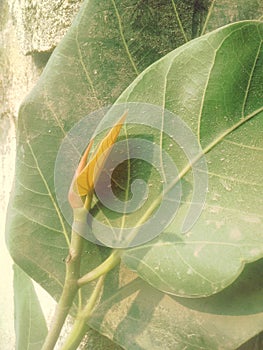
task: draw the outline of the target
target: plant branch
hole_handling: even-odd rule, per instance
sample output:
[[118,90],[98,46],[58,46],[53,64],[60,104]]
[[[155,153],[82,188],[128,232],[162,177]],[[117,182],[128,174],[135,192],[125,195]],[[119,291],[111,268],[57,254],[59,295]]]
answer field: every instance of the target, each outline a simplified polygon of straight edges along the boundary
[[83,310],[79,312],[75,321],[73,328],[61,350],[76,350],[86,333],[89,328],[87,323],[93,312],[100,295],[103,286],[105,275],[102,275],[99,279],[93,291],[91,296]]
[[119,249],[117,250],[118,249],[114,250],[113,251],[107,259],[100,265],[82,277],[78,279],[78,287],[81,287],[105,274],[115,267],[120,261],[122,253],[122,250]]
[[70,247],[69,254],[66,260],[66,274],[65,281],[62,294],[60,299],[57,305],[53,319],[51,323],[50,329],[44,344],[41,350],[53,350],[65,321],[71,307],[74,299],[79,287],[77,282],[79,277],[81,256],[84,240],[77,232],[72,231],[71,242]]

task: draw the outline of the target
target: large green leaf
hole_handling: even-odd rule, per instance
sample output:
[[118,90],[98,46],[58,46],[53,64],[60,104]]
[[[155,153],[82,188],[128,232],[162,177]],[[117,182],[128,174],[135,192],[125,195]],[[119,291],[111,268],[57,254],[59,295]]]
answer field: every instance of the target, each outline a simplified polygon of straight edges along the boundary
[[[85,1],[81,11],[67,34],[51,57],[43,74],[35,88],[24,102],[19,115],[18,132],[19,136],[16,171],[16,180],[10,204],[7,232],[7,239],[10,252],[17,263],[56,298],[59,296],[64,278],[64,260],[68,249],[66,236],[70,229],[62,217],[55,200],[53,180],[53,173],[56,156],[59,146],[66,133],[77,121],[90,112],[115,100],[137,75],[136,70],[140,72],[151,63],[184,42],[174,10],[173,2],[154,1],[150,2],[138,1]],[[204,11],[195,6],[199,1],[176,1],[175,3],[187,35],[191,39],[191,26],[195,18],[201,19],[198,25],[202,27],[208,6],[206,6]],[[84,270],[91,269],[100,262],[108,251],[87,242],[83,259]],[[90,117],[90,127],[93,128],[100,121]],[[227,10],[232,8],[233,2],[225,3]],[[214,22],[209,31],[218,25]],[[254,12],[256,18],[258,9]]]
[[[191,202],[192,191],[188,191],[174,221],[156,240],[126,251],[123,258],[126,265],[155,287],[166,292],[183,296],[203,296],[217,292],[231,283],[241,272],[245,262],[259,259],[263,254],[262,226],[263,198],[262,174],[263,164],[262,152],[263,148],[262,101],[263,94],[262,53],[262,23],[246,21],[224,27],[185,45],[177,49],[150,67],[140,75],[121,97],[118,102],[146,102],[160,105],[179,115],[188,125],[205,151],[208,167],[209,185],[205,207],[199,219],[186,235],[179,235],[183,220]],[[188,172],[184,178],[192,187],[196,186]],[[187,160],[184,164],[177,162],[180,172],[187,167]],[[174,159],[181,154],[174,146]],[[168,152],[169,144],[163,142],[162,146]],[[164,129],[169,120],[163,119]],[[159,143],[160,136],[152,141]],[[141,127],[140,135],[144,133]]]
[[111,275],[106,282],[106,286],[111,287],[110,294],[100,304],[91,321],[91,326],[117,342],[125,349],[130,350],[151,349],[155,350],[160,349],[174,350],[185,349],[203,349],[212,350],[217,349],[234,350],[249,338],[259,333],[262,329],[263,309],[262,276],[263,259],[258,262],[247,265],[239,279],[223,291],[210,297],[194,299],[175,297],[158,291],[136,277],[121,282],[118,288],[110,284]]
[[262,1],[258,0],[250,0],[249,2],[245,0],[233,0],[235,1],[227,0],[223,0],[219,1],[215,0],[211,0],[210,7],[211,10],[206,18],[207,25],[206,26],[205,31],[210,31],[232,22],[244,20],[255,19],[259,20],[261,18],[262,20],[263,6]]
[[31,280],[25,272],[16,265],[14,265],[14,292],[15,314],[16,349],[19,350],[23,349],[34,350],[39,350],[41,347],[47,334],[47,328],[44,316],[41,309],[34,287]]
[[[143,3],[139,5],[136,1],[109,1],[85,1],[79,14],[66,35],[52,55],[39,81],[21,107],[18,124],[18,139],[15,186],[10,204],[7,231],[7,239],[10,252],[16,262],[57,299],[60,294],[64,278],[65,265],[64,260],[67,255],[68,247],[67,242],[70,228],[62,216],[56,201],[53,177],[56,157],[60,144],[67,132],[77,121],[95,110],[115,101],[119,95],[143,69],[176,46],[184,42],[173,11],[167,11],[172,8],[172,4],[162,4],[163,11],[159,12],[158,1],[150,8]],[[104,257],[103,250],[87,242],[83,260],[84,270],[90,269],[99,264]],[[100,120],[90,117],[89,122],[89,129],[93,129]],[[71,164],[65,164],[66,170]]]
[[[116,99],[121,92],[141,70],[174,47],[183,43],[183,38],[172,3],[155,2],[150,6],[132,1],[127,3],[110,1],[100,2],[86,1],[72,26],[52,56],[38,83],[21,108],[19,119],[19,140],[17,153],[16,182],[10,206],[7,233],[7,238],[10,252],[17,263],[23,267],[32,277],[40,283],[53,295],[58,297],[64,278],[64,259],[67,254],[67,237],[69,228],[61,215],[54,196],[53,171],[57,152],[61,141],[72,125],[89,112]],[[198,16],[198,10],[191,2],[186,6],[184,2],[176,4],[185,29],[191,27],[192,17]],[[87,243],[84,264],[91,268],[101,261],[101,250]],[[99,122],[91,118],[90,123],[91,128]],[[144,29],[142,35],[142,24]]]
[[104,349],[111,350],[122,350],[123,348],[117,345],[115,341],[110,340],[109,338],[102,335],[98,332],[91,328],[90,328],[85,336],[83,343],[82,349],[85,350],[106,350]]

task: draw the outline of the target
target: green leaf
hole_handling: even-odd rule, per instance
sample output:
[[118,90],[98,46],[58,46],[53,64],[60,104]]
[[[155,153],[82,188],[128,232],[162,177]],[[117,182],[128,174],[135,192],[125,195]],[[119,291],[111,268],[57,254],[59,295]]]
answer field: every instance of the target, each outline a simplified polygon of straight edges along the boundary
[[262,348],[263,342],[263,334],[261,331],[261,333],[252,338],[245,343],[240,346],[237,350],[260,350]]
[[210,6],[211,11],[208,11],[208,15],[206,18],[206,28],[202,30],[205,32],[205,30],[210,31],[214,29],[233,22],[245,20],[258,20],[262,18],[263,8],[263,2],[256,0],[250,0],[249,2],[245,0],[223,0],[219,1],[215,0],[212,0]]
[[[10,252],[17,264],[57,299],[61,293],[65,271],[65,261],[68,251],[68,237],[70,233],[70,227],[64,219],[56,201],[54,182],[54,170],[57,153],[63,139],[72,126],[91,112],[115,101],[119,95],[143,69],[176,46],[184,43],[181,34],[175,35],[178,26],[173,12],[166,10],[173,7],[170,3],[162,5],[163,12],[159,13],[158,2],[152,8],[133,1],[109,1],[85,1],[79,14],[64,38],[53,53],[38,83],[21,106],[18,123],[18,137],[15,184],[9,208],[7,231],[7,241]],[[104,259],[108,251],[87,242],[84,250],[83,263],[83,272],[92,269]],[[99,121],[97,116],[90,116],[86,142],[88,142],[89,132],[95,128]],[[74,171],[74,167],[78,161],[79,153],[71,155],[72,162],[65,165],[66,170]],[[141,23],[146,29],[141,33]]]
[[[262,53],[262,23],[245,21],[230,25],[199,38],[177,49],[145,70],[126,91],[117,102],[145,102],[160,105],[178,115],[191,129],[205,152],[208,168],[209,184],[205,207],[200,217],[187,235],[181,235],[180,230],[192,198],[192,191],[186,192],[184,200],[174,221],[156,240],[126,251],[123,258],[125,264],[153,286],[163,291],[177,295],[196,297],[216,293],[233,282],[241,272],[245,263],[262,257],[263,251],[262,228],[263,196],[262,176],[263,162],[262,152],[263,148],[262,101],[263,94]],[[183,178],[193,189],[195,184],[189,170]],[[188,161],[183,162],[174,161],[181,172],[187,169]],[[180,159],[180,152],[174,147],[173,159]],[[162,146],[165,151],[169,151],[168,143],[163,142]],[[152,142],[159,142],[161,136],[157,136]],[[142,138],[143,129],[136,135]],[[164,119],[164,129],[169,120]]]
[[44,316],[31,280],[25,272],[16,265],[14,265],[14,293],[15,315],[16,349],[39,350],[41,347],[47,334],[47,328]]
[[83,344],[83,350],[106,350],[104,349],[111,350],[122,350],[123,348],[119,346],[114,342],[116,341],[112,341],[108,338],[102,335],[96,331],[92,329],[89,329],[84,339]]
[[[61,292],[65,274],[64,260],[68,252],[67,238],[70,228],[64,220],[56,203],[53,174],[56,156],[60,143],[69,129],[84,116],[93,111],[114,101],[136,76],[136,69],[140,72],[153,62],[184,42],[171,2],[164,3],[160,1],[149,2],[139,1],[107,1],[99,2],[91,0],[84,2],[82,9],[69,31],[52,55],[42,76],[21,107],[18,124],[18,139],[16,174],[16,180],[10,204],[7,231],[7,239],[10,252],[16,262],[57,299]],[[109,251],[88,242],[84,250],[83,271],[87,271],[98,265]],[[183,1],[176,5],[188,38],[190,38],[194,8],[192,2],[187,3]],[[90,128],[93,129],[100,121],[90,116]],[[232,8],[232,3],[228,2],[227,9]]]
[[[64,262],[68,250],[67,239],[70,229],[62,216],[56,203],[53,180],[53,171],[57,152],[60,144],[66,133],[78,120],[92,111],[115,100],[123,89],[131,82],[136,75],[134,65],[139,72],[173,48],[183,43],[183,38],[171,3],[162,4],[161,10],[158,1],[149,7],[144,2],[136,3],[132,2],[128,3],[108,1],[106,2],[86,1],[69,31],[52,55],[38,83],[21,107],[18,125],[19,138],[17,151],[16,182],[9,208],[7,231],[7,239],[10,252],[17,263],[56,298],[60,295],[64,278],[65,269]],[[87,243],[83,265],[94,267],[103,259],[104,252],[91,244]],[[193,6],[191,10],[182,2],[177,8],[185,28],[191,28]],[[93,129],[99,121],[90,117],[90,128]],[[142,24],[144,29],[141,33]]]
[[105,335],[114,340],[125,349],[130,350],[151,349],[155,350],[204,349],[208,350],[215,349],[235,349],[262,330],[263,308],[262,282],[263,260],[247,265],[245,269],[237,281],[223,291],[210,297],[193,299],[176,297],[158,291],[134,276],[121,282],[120,286],[114,288],[110,281],[111,275],[106,282],[106,286],[110,292],[97,309],[91,320],[91,326]]

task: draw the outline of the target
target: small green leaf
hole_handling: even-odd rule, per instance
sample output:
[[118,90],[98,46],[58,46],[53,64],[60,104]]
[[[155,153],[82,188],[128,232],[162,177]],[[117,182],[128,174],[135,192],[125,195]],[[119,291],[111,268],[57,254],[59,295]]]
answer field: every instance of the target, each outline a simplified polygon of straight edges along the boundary
[[31,350],[39,350],[41,347],[47,334],[47,328],[44,316],[31,280],[25,272],[16,265],[14,265],[14,293],[15,315],[16,350],[20,350],[24,349]]

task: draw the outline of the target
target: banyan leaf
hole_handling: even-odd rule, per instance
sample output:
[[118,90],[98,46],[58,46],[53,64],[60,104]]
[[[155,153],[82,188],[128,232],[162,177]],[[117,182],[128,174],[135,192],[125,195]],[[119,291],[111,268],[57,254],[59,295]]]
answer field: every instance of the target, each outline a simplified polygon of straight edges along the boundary
[[106,283],[108,294],[102,301],[96,310],[90,322],[91,326],[128,350],[139,350],[146,349],[161,350],[200,349],[204,350],[219,349],[235,350],[250,338],[262,331],[263,308],[262,281],[262,273],[263,259],[258,262],[248,264],[240,276],[233,284],[217,294],[203,298],[184,298],[172,296],[157,290],[135,276],[129,279],[123,279],[117,287],[111,283],[112,275],[107,278]]
[[115,341],[111,341],[108,337],[103,336],[98,332],[91,328],[87,331],[87,332],[83,341],[82,349],[85,350],[106,350],[104,349],[111,350],[123,350],[123,348],[117,345]]
[[[127,250],[124,254],[123,260],[127,266],[136,272],[154,287],[166,292],[178,295],[192,297],[204,296],[218,292],[233,282],[241,272],[246,262],[257,260],[263,256],[262,224],[263,198],[262,174],[263,164],[262,149],[263,134],[262,115],[263,80],[262,65],[263,56],[262,49],[262,23],[257,21],[245,21],[230,25],[199,38],[172,52],[145,70],[124,93],[117,102],[144,102],[160,105],[178,115],[189,126],[199,142],[206,157],[209,185],[204,209],[198,220],[186,235],[181,235],[180,230],[187,211],[191,203],[192,191],[188,192],[173,222],[157,239],[146,244]],[[188,170],[183,178],[194,188],[195,184]],[[177,164],[182,173],[189,163]],[[164,143],[160,145],[168,151],[168,145]],[[175,147],[173,160],[179,151]],[[164,125],[169,120],[163,119]]]
[[[65,259],[68,253],[70,227],[62,215],[56,200],[54,182],[54,172],[56,157],[61,143],[67,133],[78,121],[92,112],[115,101],[119,95],[134,79],[142,71],[150,64],[184,42],[174,14],[170,3],[162,5],[163,12],[159,13],[158,0],[153,7],[137,8],[137,2],[131,1],[109,1],[85,1],[77,17],[65,36],[51,56],[39,81],[20,107],[18,122],[18,137],[15,182],[10,202],[6,229],[8,248],[13,258],[32,278],[38,282],[53,296],[57,299],[61,293],[65,272]],[[84,250],[83,265],[84,272],[97,266],[105,257],[109,253],[109,249],[103,249],[87,242]],[[104,113],[102,113],[94,117],[90,116],[87,132],[98,124]],[[65,163],[65,170],[70,167],[74,168],[74,161],[80,159],[80,154],[76,152],[69,163]],[[141,23],[145,29],[142,34]],[[62,179],[65,173],[61,173]]]
[[[31,276],[57,298],[61,291],[65,271],[64,260],[67,255],[69,227],[62,217],[56,202],[53,180],[53,173],[57,151],[62,140],[68,131],[83,115],[115,100],[123,89],[130,83],[137,74],[158,58],[184,42],[172,4],[162,4],[162,13],[157,1],[151,6],[131,2],[132,11],[121,2],[105,2],[85,1],[79,14],[66,35],[52,55],[39,81],[21,107],[18,124],[18,140],[15,184],[10,203],[7,230],[7,244],[14,259]],[[103,257],[102,250],[88,243],[85,251],[84,266],[96,266]],[[191,26],[193,9],[182,3],[176,6],[185,28]],[[100,121],[90,118],[90,125],[92,129]],[[171,30],[172,21],[179,32],[175,35],[176,29]],[[145,31],[141,33],[141,23]],[[190,20],[187,14],[191,13]],[[168,11],[168,6],[173,11]]]
[[[7,240],[9,249],[14,260],[32,277],[37,281],[57,299],[60,295],[65,274],[64,262],[68,249],[68,235],[70,228],[62,217],[56,202],[53,181],[53,173],[57,151],[63,138],[71,127],[85,115],[103,106],[113,102],[140,72],[153,62],[184,42],[183,36],[173,9],[172,2],[163,3],[162,1],[146,2],[98,1],[85,1],[79,14],[67,34],[52,55],[41,78],[21,107],[18,124],[18,141],[15,184],[10,203],[7,231]],[[83,258],[84,272],[98,265],[108,251],[87,242]],[[175,2],[188,37],[190,39],[193,16],[193,2]],[[100,120],[90,117],[90,127],[94,128]],[[233,2],[224,2],[227,10],[232,8]],[[209,31],[218,26],[216,22],[209,27]],[[258,16],[256,9],[254,18]],[[197,8],[194,15],[198,15]],[[226,24],[223,20],[220,24]]]
[[214,29],[233,22],[245,20],[258,20],[262,17],[263,9],[263,5],[261,1],[256,0],[252,0],[248,2],[245,0],[233,0],[235,1],[227,0],[218,1],[216,0],[212,0],[210,3],[208,14],[206,17],[204,25],[201,30],[204,33],[208,32]]

